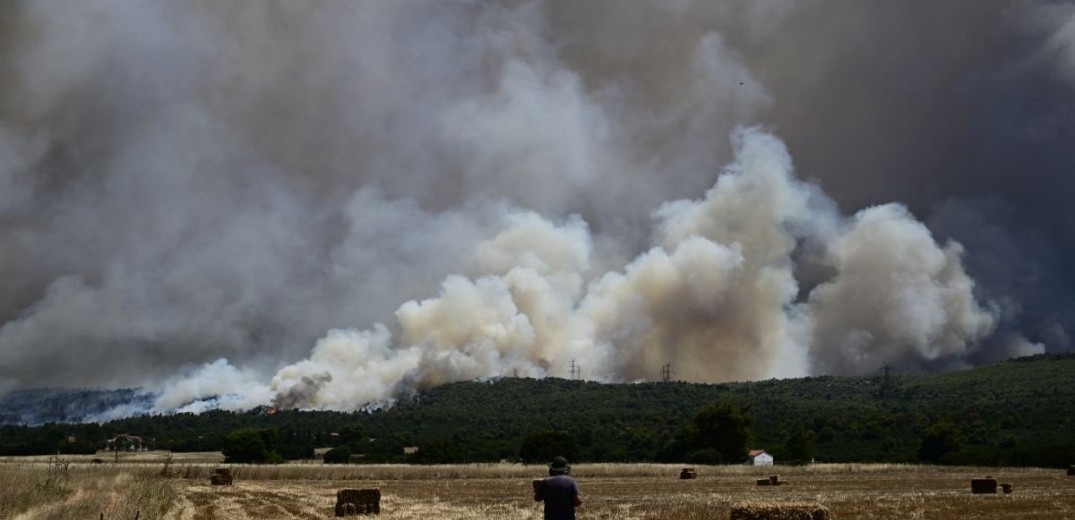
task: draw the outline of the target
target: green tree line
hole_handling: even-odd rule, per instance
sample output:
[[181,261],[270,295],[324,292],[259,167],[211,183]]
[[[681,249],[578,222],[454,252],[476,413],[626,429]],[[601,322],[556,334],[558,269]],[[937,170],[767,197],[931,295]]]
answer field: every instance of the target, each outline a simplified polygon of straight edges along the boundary
[[[1034,356],[965,371],[942,374],[856,377],[821,377],[722,384],[658,383],[610,384],[549,378],[541,380],[513,378],[443,385],[406,400],[387,410],[354,412],[282,411],[271,415],[263,408],[240,413],[219,411],[135,417],[98,424],[54,424],[0,427],[0,455],[88,452],[102,447],[114,434],[127,433],[141,436],[151,448],[178,451],[215,451],[224,449],[229,434],[248,429],[275,431],[270,451],[285,459],[309,458],[316,447],[347,447],[349,460],[431,463],[545,459],[547,444],[572,455],[571,461],[740,463],[749,449],[764,448],[780,462],[880,462],[1065,467],[1075,461],[1075,385],[1075,354]],[[405,453],[404,447],[418,447],[417,453]]]

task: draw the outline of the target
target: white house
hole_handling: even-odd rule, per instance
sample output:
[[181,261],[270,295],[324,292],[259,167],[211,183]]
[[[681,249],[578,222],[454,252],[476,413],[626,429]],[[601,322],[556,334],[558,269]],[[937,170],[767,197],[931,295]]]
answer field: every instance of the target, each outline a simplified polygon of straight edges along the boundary
[[764,450],[759,449],[757,450],[750,450],[748,458],[746,465],[763,466],[773,466],[774,461],[773,457]]

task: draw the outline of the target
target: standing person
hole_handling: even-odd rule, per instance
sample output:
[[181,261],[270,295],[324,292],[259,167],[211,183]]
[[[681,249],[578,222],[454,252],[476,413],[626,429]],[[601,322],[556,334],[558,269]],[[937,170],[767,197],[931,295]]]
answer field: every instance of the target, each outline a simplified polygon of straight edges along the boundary
[[582,504],[581,496],[576,481],[568,475],[570,467],[566,459],[561,456],[556,456],[548,466],[550,476],[542,480],[535,487],[535,501],[544,501],[544,520],[575,520],[575,508]]

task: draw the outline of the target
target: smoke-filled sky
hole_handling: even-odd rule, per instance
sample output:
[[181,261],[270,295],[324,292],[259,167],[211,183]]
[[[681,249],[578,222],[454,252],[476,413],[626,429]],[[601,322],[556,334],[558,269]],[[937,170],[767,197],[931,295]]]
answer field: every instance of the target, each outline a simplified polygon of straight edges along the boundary
[[667,362],[681,380],[709,382],[827,374],[868,374],[888,362],[906,373],[955,369],[1027,354],[1070,350],[1075,308],[1075,203],[1075,3],[1060,1],[811,0],[283,1],[194,0],[170,2],[11,0],[0,13],[0,390],[46,386],[142,386],[159,393],[156,410],[281,406],[348,410],[437,384],[493,376],[567,376],[573,359],[588,380],[654,380]]

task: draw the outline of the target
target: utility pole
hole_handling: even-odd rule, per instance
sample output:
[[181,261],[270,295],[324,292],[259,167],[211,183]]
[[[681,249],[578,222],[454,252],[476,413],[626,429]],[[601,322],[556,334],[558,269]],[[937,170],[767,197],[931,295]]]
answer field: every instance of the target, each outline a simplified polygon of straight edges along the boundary
[[661,373],[661,377],[662,383],[669,383],[672,381],[673,373],[671,363],[667,363],[662,366]]
[[576,380],[581,378],[581,366],[577,364],[574,358],[570,361],[570,375],[571,379]]

